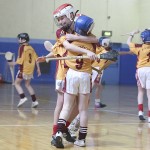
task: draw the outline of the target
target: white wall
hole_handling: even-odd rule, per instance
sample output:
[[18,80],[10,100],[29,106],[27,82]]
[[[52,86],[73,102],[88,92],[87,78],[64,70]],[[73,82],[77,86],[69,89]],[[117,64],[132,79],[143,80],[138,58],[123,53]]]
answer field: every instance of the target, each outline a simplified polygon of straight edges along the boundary
[[[55,39],[55,32],[57,28],[54,24],[52,14],[55,9],[60,5],[64,3],[71,3],[75,8],[80,10],[80,14],[81,13],[88,15],[94,18],[95,22],[95,26],[93,32],[97,37],[101,36],[101,30],[113,30],[112,42],[126,42],[127,36],[121,36],[121,34],[131,31],[136,28],[144,28],[148,26],[150,21],[148,18],[148,13],[150,4],[150,0],[0,0],[0,37],[16,37],[17,34],[21,32],[28,32],[32,38],[39,39]],[[110,15],[110,19],[106,18]]]

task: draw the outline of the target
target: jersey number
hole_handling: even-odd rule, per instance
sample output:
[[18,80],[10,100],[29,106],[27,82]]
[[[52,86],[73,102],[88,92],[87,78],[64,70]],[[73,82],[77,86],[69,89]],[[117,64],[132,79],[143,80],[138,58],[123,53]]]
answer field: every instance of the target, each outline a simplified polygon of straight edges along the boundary
[[29,55],[29,63],[32,63],[32,56],[30,52]]
[[[83,59],[76,59],[76,64],[77,62],[76,69],[81,69],[83,64]],[[79,55],[77,56],[81,56],[83,55]]]

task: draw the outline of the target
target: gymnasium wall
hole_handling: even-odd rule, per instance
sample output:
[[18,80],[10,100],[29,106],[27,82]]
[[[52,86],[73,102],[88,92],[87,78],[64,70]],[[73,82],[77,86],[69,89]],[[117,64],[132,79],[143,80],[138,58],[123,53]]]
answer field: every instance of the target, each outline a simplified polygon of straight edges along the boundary
[[[148,13],[144,12],[145,8],[149,9],[148,5],[145,5],[150,2],[145,0],[143,5],[143,0],[85,0],[42,0],[44,1],[38,0],[25,0],[27,1],[21,0],[0,0],[0,21],[1,19],[0,28],[0,37],[8,37],[15,38],[18,33],[22,32],[26,32],[34,39],[48,39],[55,40],[55,32],[57,28],[53,20],[52,14],[55,9],[60,5],[67,2],[73,4],[75,8],[80,10],[79,12],[90,16],[94,18],[95,22],[95,26],[93,32],[97,37],[101,36],[101,30],[110,30],[113,32],[112,41],[116,42],[120,42],[122,43],[126,42],[126,36],[121,36],[121,34],[132,31],[133,29],[140,28],[147,28],[147,20],[145,20],[143,16]],[[136,40],[138,41],[139,39],[137,36]],[[142,14],[139,13],[142,12]]]
[[[125,85],[129,84],[133,84],[137,83],[135,81],[134,73],[135,75],[136,58],[135,56],[125,55],[127,56],[122,56],[118,57],[118,61],[112,65],[104,71],[104,75],[102,79],[102,82],[106,84],[121,84]],[[32,82],[37,83],[54,83],[55,81],[55,75],[56,61],[50,61],[50,63],[41,63],[40,66],[42,74],[39,78],[38,76],[37,78],[36,69],[34,75],[34,80],[32,80]],[[19,45],[18,44],[16,39],[12,38],[0,38],[0,47],[1,53],[4,53],[8,51],[9,51],[16,54],[14,55],[17,56],[18,48]],[[4,78],[6,82],[11,83],[12,80],[9,68],[5,59],[4,56],[0,55],[0,74],[2,74],[3,80]],[[44,40],[31,39],[30,43],[36,51],[38,55],[38,56],[42,56],[48,54],[48,53],[45,49],[43,44]],[[113,49],[119,51],[127,51],[129,50],[127,45],[126,44],[118,43],[113,43]],[[15,76],[17,72],[17,66],[15,66]],[[50,41],[53,43],[55,43],[54,39]]]
[[[43,50],[43,41],[48,40],[55,41],[55,32],[57,28],[53,20],[52,14],[55,9],[60,5],[64,3],[71,3],[75,8],[80,10],[79,12],[90,16],[94,18],[95,22],[95,26],[93,32],[97,37],[101,36],[101,30],[110,30],[113,32],[113,36],[111,38],[112,42],[115,42],[115,48],[119,50],[128,50],[128,46],[125,44],[128,36],[121,36],[121,34],[132,31],[137,28],[143,29],[148,28],[150,23],[148,11],[149,11],[150,1],[148,0],[93,0],[95,1],[89,0],[32,0],[0,0],[0,21],[1,19],[0,28],[0,52],[7,51],[13,51],[17,53],[18,46],[15,38],[17,34],[21,32],[28,32],[32,40],[31,39],[31,44],[35,47],[37,52],[39,56],[46,54],[46,50]],[[105,70],[104,75],[103,81],[107,84],[135,84],[135,80],[134,76],[135,72],[136,58],[135,56],[120,56],[118,62],[110,66],[109,68]],[[55,62],[50,62],[50,69],[48,74],[43,74],[41,78],[37,78],[35,75],[35,82],[54,82],[54,76]],[[139,36],[135,36],[133,42],[140,42]],[[4,68],[2,59],[0,61],[0,71]],[[47,66],[42,65],[46,68]],[[111,79],[110,75],[111,73]]]

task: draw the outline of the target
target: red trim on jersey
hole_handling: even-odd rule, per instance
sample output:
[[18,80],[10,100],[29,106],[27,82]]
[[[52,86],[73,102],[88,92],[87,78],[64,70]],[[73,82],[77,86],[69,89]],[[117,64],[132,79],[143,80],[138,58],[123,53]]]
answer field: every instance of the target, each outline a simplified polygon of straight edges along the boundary
[[[24,50],[25,45],[21,45],[18,50],[18,56],[20,59]],[[19,68],[20,72],[23,72],[23,65],[19,65]]]
[[139,48],[142,47],[143,44],[135,44],[135,48]]
[[66,32],[61,28],[56,31],[56,36],[58,39],[62,36],[66,35]]

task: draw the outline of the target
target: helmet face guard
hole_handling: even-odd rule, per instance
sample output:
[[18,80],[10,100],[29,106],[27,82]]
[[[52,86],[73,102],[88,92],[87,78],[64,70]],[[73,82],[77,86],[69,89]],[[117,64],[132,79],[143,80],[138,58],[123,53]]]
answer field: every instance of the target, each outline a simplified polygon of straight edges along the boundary
[[23,39],[27,41],[25,42],[29,42],[30,39],[28,34],[26,33],[20,33],[21,34],[18,34],[17,38],[19,39]]
[[144,44],[145,43],[150,43],[150,29],[145,29],[141,34],[141,38]]
[[83,15],[82,15],[80,16],[79,16],[75,23],[74,29],[76,33],[83,36],[87,36],[92,30],[94,26],[94,20],[91,18],[87,16]]
[[106,47],[104,48],[110,47],[111,43],[110,44],[110,39],[106,37],[100,37],[99,40],[99,44],[104,47]]
[[73,6],[70,4],[66,4],[68,3],[64,4],[60,6],[53,12],[54,20],[55,24],[60,27],[58,20],[59,17],[64,16],[65,16],[69,19],[71,20],[69,21],[73,21],[74,17],[72,19],[71,14],[71,12],[74,16],[75,14],[75,12]]

